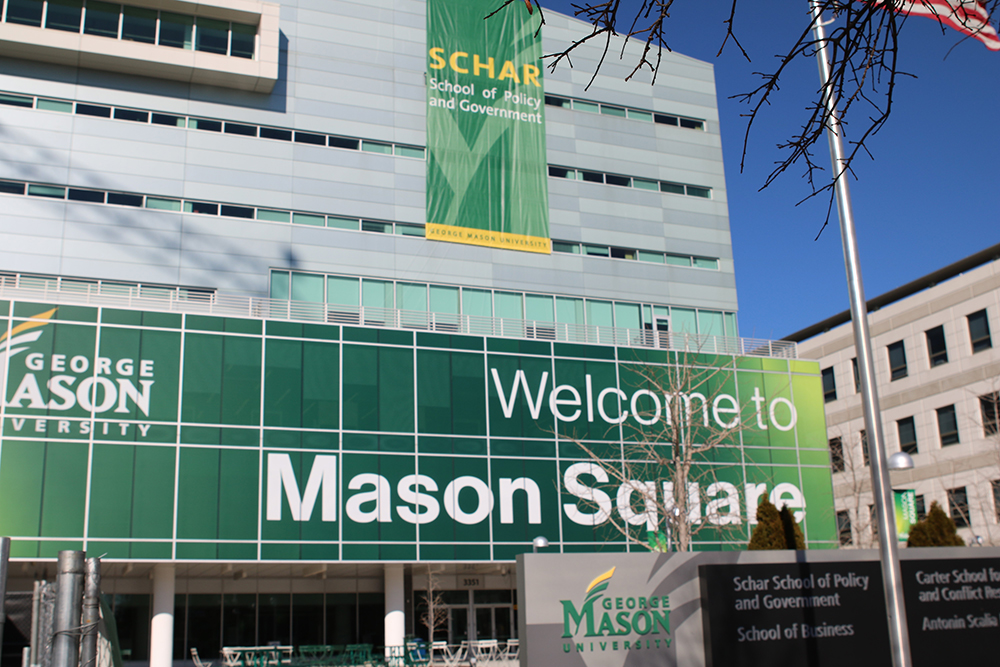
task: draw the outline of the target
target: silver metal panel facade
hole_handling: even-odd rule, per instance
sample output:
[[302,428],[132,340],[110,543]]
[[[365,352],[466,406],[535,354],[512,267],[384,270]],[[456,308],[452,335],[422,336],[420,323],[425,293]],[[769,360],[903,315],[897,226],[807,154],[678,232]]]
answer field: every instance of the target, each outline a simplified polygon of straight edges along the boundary
[[[270,269],[290,269],[592,297],[734,312],[737,304],[712,66],[677,54],[666,54],[654,87],[645,73],[626,83],[632,61],[608,63],[588,89],[599,53],[590,50],[545,76],[545,90],[550,94],[705,120],[704,129],[692,129],[579,110],[546,106],[549,164],[711,188],[710,199],[549,177],[552,238],[559,240],[719,258],[718,270],[556,253],[551,256],[427,241],[421,238],[43,198],[0,195],[0,270],[208,287],[231,293],[267,296]],[[0,105],[0,178],[36,183],[420,224],[424,223],[425,162],[421,159],[39,109]],[[0,92],[350,137],[420,147],[425,144],[425,4],[414,0],[376,0],[369,2],[285,0],[281,3],[279,79],[270,95],[0,57]],[[585,24],[547,11],[544,50],[549,53],[581,35]]]

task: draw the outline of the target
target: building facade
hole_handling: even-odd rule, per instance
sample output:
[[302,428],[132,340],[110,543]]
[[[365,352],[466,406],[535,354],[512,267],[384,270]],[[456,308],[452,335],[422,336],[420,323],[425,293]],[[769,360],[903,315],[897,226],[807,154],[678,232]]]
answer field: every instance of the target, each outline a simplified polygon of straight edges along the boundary
[[[641,538],[651,519],[621,489],[588,508],[572,490],[602,481],[572,441],[599,443],[612,459],[632,434],[669,413],[655,392],[639,384],[635,367],[683,365],[689,353],[721,368],[723,404],[694,403],[694,415],[726,424],[745,405],[748,426],[708,468],[725,470],[693,491],[698,521],[711,523],[695,548],[728,548],[747,539],[756,499],[765,494],[798,508],[813,546],[835,546],[817,366],[795,359],[795,345],[740,339],[719,127],[711,65],[666,52],[656,82],[623,81],[632,66],[609,59],[592,80],[601,52],[583,49],[570,67],[513,69],[513,75],[540,85],[520,120],[543,124],[548,235],[538,253],[428,239],[430,144],[428,120],[439,70],[467,71],[497,83],[512,73],[488,56],[430,45],[424,1],[336,2],[5,0],[0,25],[0,299],[5,391],[0,449],[0,532],[13,537],[12,587],[29,590],[33,580],[54,576],[53,558],[64,548],[105,556],[104,591],[111,596],[127,660],[162,667],[197,650],[208,660],[224,646],[401,643],[404,633],[428,634],[419,619],[427,589],[440,591],[448,613],[434,636],[451,641],[513,637],[517,629],[513,560],[543,534],[555,551],[640,548],[604,525],[617,515]],[[586,24],[546,11],[542,50],[550,53],[586,33]]]
[[[915,490],[917,517],[922,518],[935,500],[953,519],[968,545],[997,544],[1000,539],[1000,439],[998,435],[998,392],[1000,388],[1000,360],[995,337],[1000,325],[1000,246],[994,246],[869,301],[869,319],[887,455],[901,450],[913,456],[914,469],[890,472],[894,490]],[[856,357],[849,314],[843,313],[786,338],[798,342],[801,356],[819,360],[823,382],[841,544],[869,547],[876,538],[863,416],[857,378]]]

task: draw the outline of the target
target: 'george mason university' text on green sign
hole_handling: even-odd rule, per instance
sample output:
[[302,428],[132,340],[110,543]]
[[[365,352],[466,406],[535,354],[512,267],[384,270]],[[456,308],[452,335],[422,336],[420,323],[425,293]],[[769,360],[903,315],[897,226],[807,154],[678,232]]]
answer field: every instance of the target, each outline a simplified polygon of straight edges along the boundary
[[[815,362],[702,355],[699,362],[716,365],[711,400],[693,391],[676,407],[646,381],[648,369],[688,363],[680,354],[654,349],[476,337],[431,332],[348,327],[20,302],[0,301],[0,416],[0,534],[12,536],[15,557],[53,557],[60,549],[85,548],[115,558],[265,560],[510,560],[541,534],[564,551],[639,549],[611,527],[625,519],[640,539],[663,523],[633,492],[637,485],[616,483],[579,446],[580,441],[607,460],[623,460],[625,444],[661,422],[688,414],[701,424],[743,424],[737,438],[696,465],[691,477],[692,519],[705,527],[696,534],[696,549],[715,549],[747,540],[760,497],[793,507],[811,547],[834,547],[837,542],[820,378]],[[658,493],[670,493],[663,470],[634,469]]]
[[486,21],[485,17],[504,2],[470,2],[466,0],[427,0],[427,239],[543,253],[550,253],[543,83],[541,56],[540,15],[519,2],[509,3]]

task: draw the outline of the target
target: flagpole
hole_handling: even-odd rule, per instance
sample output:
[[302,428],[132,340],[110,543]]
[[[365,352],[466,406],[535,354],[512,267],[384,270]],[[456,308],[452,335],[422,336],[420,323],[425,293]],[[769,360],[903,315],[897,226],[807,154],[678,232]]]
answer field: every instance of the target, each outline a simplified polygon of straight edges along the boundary
[[827,129],[839,216],[850,300],[855,346],[858,361],[859,381],[867,435],[873,495],[877,512],[879,545],[893,667],[911,667],[911,660],[894,513],[890,522],[889,508],[895,508],[883,444],[884,440],[881,420],[859,256],[847,175],[844,169],[844,151],[840,130],[840,120],[835,93],[830,86],[830,66],[827,54],[826,33],[818,0],[809,0],[817,46],[817,56],[825,106],[829,118]]

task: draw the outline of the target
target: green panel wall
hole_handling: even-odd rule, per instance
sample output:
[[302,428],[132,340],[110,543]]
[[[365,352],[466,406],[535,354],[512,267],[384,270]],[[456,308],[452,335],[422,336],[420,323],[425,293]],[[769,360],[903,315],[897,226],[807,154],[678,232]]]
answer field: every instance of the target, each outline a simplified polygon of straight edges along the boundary
[[[797,506],[811,548],[837,545],[819,370],[814,362],[678,355],[657,350],[355,328],[4,301],[0,315],[3,436],[0,440],[0,533],[13,536],[16,556],[42,556],[89,544],[122,558],[258,560],[507,560],[524,551],[539,533],[563,551],[640,549],[648,528],[642,519],[629,528],[632,544],[606,520],[587,522],[597,507],[566,486],[573,482],[597,490],[612,518],[620,523],[619,479],[599,480],[587,466],[595,454],[660,490],[670,471],[643,461],[642,442],[655,442],[660,457],[680,451],[668,421],[670,384],[680,377],[693,407],[693,440],[711,437],[699,419],[737,419],[743,425],[698,458],[691,477],[701,483],[697,549],[733,548],[748,540],[754,511],[746,505],[748,483]],[[722,526],[706,515],[711,502],[729,512]],[[722,504],[723,488],[736,493],[736,509]],[[624,512],[644,511],[635,496]]]

